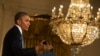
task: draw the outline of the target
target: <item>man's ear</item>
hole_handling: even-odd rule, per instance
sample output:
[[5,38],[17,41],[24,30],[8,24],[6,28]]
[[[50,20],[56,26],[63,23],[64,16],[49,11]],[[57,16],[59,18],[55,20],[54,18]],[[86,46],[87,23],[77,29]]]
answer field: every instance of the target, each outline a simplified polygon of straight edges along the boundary
[[17,20],[17,24],[20,25],[21,25],[21,20]]

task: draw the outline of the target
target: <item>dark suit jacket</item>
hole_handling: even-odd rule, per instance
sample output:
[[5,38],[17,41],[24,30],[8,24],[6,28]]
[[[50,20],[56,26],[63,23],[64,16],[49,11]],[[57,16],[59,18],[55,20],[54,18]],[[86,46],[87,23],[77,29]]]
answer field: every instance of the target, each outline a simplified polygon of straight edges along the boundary
[[21,40],[22,36],[19,30],[15,25],[14,27],[9,30],[6,35],[4,39],[3,46],[3,51],[2,56],[36,56],[36,53],[35,48],[22,48],[22,38]]
[[53,51],[49,51],[47,52],[42,54],[36,55],[39,56],[55,56],[55,53]]

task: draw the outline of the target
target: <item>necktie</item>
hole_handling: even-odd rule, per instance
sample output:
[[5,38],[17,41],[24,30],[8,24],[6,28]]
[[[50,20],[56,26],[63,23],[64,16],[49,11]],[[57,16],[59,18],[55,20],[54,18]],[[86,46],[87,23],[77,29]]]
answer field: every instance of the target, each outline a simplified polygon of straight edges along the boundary
[[22,44],[22,48],[24,48],[24,41],[23,36],[21,36]]

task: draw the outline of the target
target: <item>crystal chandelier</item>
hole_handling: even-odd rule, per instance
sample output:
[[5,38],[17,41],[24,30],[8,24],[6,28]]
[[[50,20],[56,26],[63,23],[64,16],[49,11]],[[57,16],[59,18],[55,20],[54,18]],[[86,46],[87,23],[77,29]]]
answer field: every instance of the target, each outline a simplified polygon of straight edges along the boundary
[[[98,10],[97,15],[95,18],[94,15],[92,13],[93,7],[90,5],[89,0],[71,0],[71,2],[69,6],[68,12],[66,16],[64,16],[63,12],[62,14],[63,5],[60,5],[59,11],[57,15],[56,12],[56,8],[55,6],[52,10],[52,17],[50,22],[50,26],[52,27],[53,34],[54,33],[59,36],[63,43],[64,41],[64,43],[72,46],[75,48],[73,48],[75,52],[74,55],[78,53],[78,49],[79,47],[83,47],[87,45],[89,45],[95,41],[95,40],[99,38],[99,33],[100,17],[100,7]],[[76,52],[75,50],[76,48]]]

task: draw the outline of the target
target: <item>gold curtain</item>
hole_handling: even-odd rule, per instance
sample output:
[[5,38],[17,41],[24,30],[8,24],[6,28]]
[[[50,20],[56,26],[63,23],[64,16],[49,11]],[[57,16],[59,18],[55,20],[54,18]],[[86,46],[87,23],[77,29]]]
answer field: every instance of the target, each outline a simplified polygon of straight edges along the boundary
[[57,35],[53,34],[49,25],[49,20],[45,18],[32,18],[36,20],[32,21],[31,20],[31,24],[29,29],[30,30],[26,32],[25,30],[24,32],[24,39],[25,47],[28,48],[33,47],[38,44],[39,44],[41,40],[45,40],[49,42],[48,43],[53,45],[54,49],[54,52],[56,56],[70,56],[70,46],[67,45],[63,43]]

